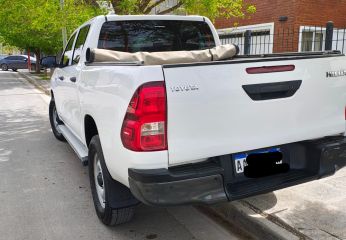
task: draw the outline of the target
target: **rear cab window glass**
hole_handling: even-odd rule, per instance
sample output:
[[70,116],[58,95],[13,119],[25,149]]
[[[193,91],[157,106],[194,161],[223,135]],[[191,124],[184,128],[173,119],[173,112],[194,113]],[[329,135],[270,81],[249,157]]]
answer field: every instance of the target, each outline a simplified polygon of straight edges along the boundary
[[98,48],[132,53],[141,51],[150,52],[173,51],[203,50],[215,47],[214,37],[208,24],[200,21],[183,21],[161,20],[152,20],[140,21],[134,20],[132,21],[112,21],[104,23],[101,29],[98,44]]
[[91,25],[88,25],[80,29],[76,42],[73,55],[73,59],[72,64],[78,64],[78,63],[80,59],[81,52],[85,43],[87,37],[89,32],[90,26]]

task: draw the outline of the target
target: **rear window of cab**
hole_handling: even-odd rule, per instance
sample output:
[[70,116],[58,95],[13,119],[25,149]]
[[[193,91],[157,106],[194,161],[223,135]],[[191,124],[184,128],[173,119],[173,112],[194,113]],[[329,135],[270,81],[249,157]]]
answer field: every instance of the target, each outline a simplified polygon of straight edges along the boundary
[[206,22],[196,21],[183,21],[161,20],[134,20],[132,21],[110,21],[103,24],[100,34],[98,44],[98,48],[132,53],[141,51],[150,52],[174,51],[202,50],[215,47],[215,43],[213,35],[209,26]]

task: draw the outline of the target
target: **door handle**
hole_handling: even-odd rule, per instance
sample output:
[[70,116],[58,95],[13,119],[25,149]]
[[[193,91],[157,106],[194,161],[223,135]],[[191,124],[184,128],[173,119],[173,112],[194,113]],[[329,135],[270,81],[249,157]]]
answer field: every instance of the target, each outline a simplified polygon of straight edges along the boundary
[[59,80],[63,81],[64,80],[64,76],[59,76],[59,78],[58,76]]
[[76,80],[76,77],[71,77],[70,80],[72,82],[76,82],[77,78]]

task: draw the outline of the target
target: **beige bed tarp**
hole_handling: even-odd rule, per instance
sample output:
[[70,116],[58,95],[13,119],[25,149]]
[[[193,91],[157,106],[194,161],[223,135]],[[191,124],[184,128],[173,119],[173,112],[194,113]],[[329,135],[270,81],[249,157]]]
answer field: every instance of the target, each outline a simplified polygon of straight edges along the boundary
[[90,62],[140,62],[146,65],[155,65],[170,64],[187,63],[206,62],[223,60],[230,59],[239,53],[239,49],[236,45],[230,44],[215,47],[211,49],[194,51],[180,51],[158,52],[141,52],[131,53],[116,51],[101,49],[91,49],[87,54],[87,61]]

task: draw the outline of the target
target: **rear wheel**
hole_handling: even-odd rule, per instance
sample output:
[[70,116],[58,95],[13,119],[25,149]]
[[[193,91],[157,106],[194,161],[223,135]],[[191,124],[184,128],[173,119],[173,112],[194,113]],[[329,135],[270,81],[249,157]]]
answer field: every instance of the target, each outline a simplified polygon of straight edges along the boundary
[[114,181],[110,175],[106,166],[105,163],[102,150],[98,134],[91,139],[89,147],[89,154],[88,158],[89,162],[89,175],[92,195],[96,212],[98,217],[104,224],[109,226],[113,226],[128,222],[133,218],[134,212],[134,207],[115,208],[111,208],[110,201],[111,191],[116,191],[116,188],[113,188]]
[[1,67],[2,71],[8,71],[8,66],[6,64],[2,64]]
[[55,105],[55,101],[52,99],[49,106],[49,117],[52,130],[54,135],[59,141],[63,141],[64,142],[66,141],[63,135],[60,131],[58,127],[58,125],[62,125],[63,123],[60,119],[57,113],[56,107]]

